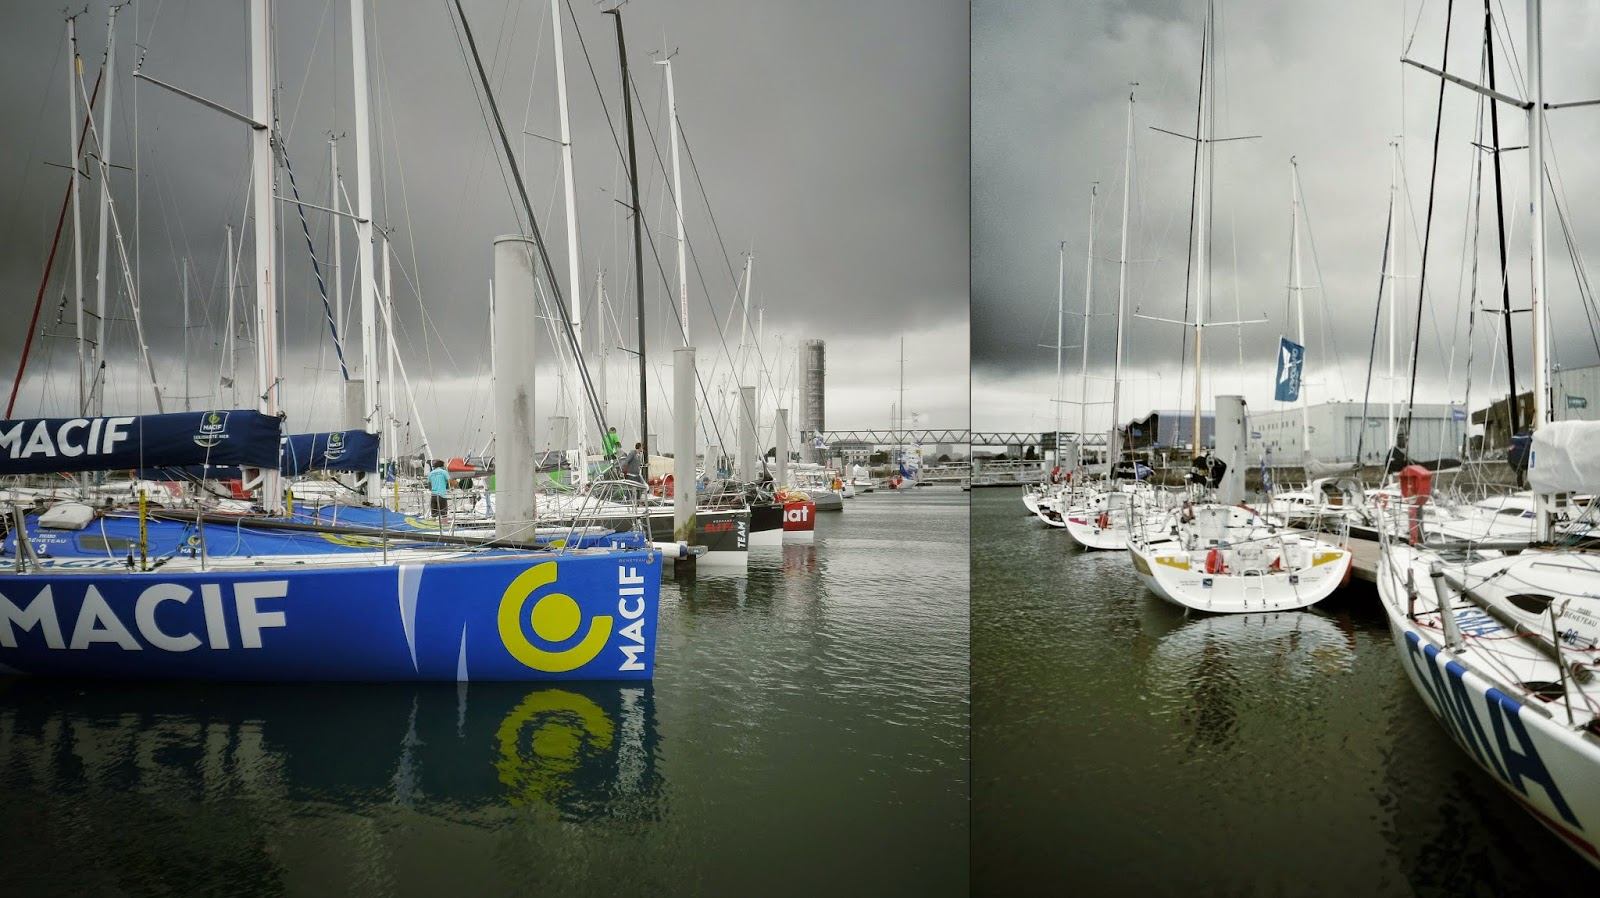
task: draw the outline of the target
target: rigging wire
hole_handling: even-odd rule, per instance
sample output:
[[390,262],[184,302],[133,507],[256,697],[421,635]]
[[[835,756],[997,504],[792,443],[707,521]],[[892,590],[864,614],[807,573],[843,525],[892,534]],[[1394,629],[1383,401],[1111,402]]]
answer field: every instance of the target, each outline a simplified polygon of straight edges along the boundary
[[[1413,423],[1424,310],[1426,294],[1426,278],[1434,210],[1437,193],[1437,176],[1445,92],[1448,82],[1440,78],[1435,124],[1427,209],[1424,227],[1422,253],[1420,262],[1416,320],[1412,350],[1410,380],[1403,434],[1409,443]],[[1447,65],[1454,0],[1447,0],[1444,43],[1441,54],[1441,68]]]
[[[318,21],[317,28],[307,58],[307,64],[301,75],[301,85],[282,133],[283,137],[292,136],[305,91],[311,80],[310,71],[317,58],[316,52],[325,29],[326,19],[334,0],[327,0]],[[329,90],[329,96],[336,96],[338,91]]]
[[[1305,191],[1302,183],[1300,191],[1301,219],[1305,231],[1313,262],[1313,268],[1316,274],[1317,285],[1314,289],[1321,294],[1325,292],[1325,281],[1320,265],[1320,260]],[[1339,353],[1336,328],[1325,326],[1322,335],[1324,343],[1323,354],[1330,359],[1339,358]],[[1343,377],[1342,367],[1335,366],[1339,381],[1341,395],[1348,395],[1348,386]],[[1323,302],[1319,304],[1324,314],[1324,325],[1326,325],[1327,302],[1324,294]],[[1298,171],[1296,177],[1298,183]]]
[[[75,157],[73,173],[68,176],[68,189],[63,197],[62,204],[41,283],[30,323],[24,332],[24,345],[8,403],[5,417],[10,418],[14,410],[16,398],[22,382],[33,340],[33,336],[62,231],[73,189],[81,189],[76,183],[78,159],[82,156],[83,144],[104,71],[98,74],[78,140],[78,153]],[[76,58],[68,64],[76,65]],[[36,129],[36,134],[42,133],[42,129]]]
[[[702,373],[697,369],[696,378],[700,385],[701,393],[706,405],[706,417],[712,420],[712,428],[716,434],[716,445],[726,454],[727,448],[716,419]],[[641,117],[645,130],[658,164],[665,176],[666,164],[647,118]],[[685,241],[703,291],[709,300],[710,291],[698,261],[698,257],[693,250],[693,244],[685,232]],[[715,315],[715,310],[713,306],[713,319],[724,356],[731,364],[732,352],[728,345],[726,335]],[[662,277],[662,284],[670,286],[664,266],[659,256],[652,232],[649,237],[652,252]],[[674,303],[664,303],[671,307],[674,319],[678,323],[680,332],[687,333],[681,314]],[[665,196],[671,198],[676,205],[681,201],[672,191],[671,185],[663,178]],[[636,80],[633,89],[638,92]]]
[[1394,227],[1393,214],[1394,199],[1392,193],[1385,219],[1386,223],[1384,244],[1378,289],[1378,299],[1375,307],[1365,391],[1363,396],[1361,422],[1357,443],[1356,460],[1357,470],[1362,463],[1365,438],[1368,427],[1371,388],[1376,358],[1377,342],[1383,303],[1384,283],[1388,276],[1388,266]]
[[[1552,196],[1552,203],[1555,207],[1565,244],[1573,261],[1576,284],[1585,314],[1585,322],[1589,329],[1597,354],[1600,354],[1600,329],[1597,329],[1594,293],[1574,237],[1572,224],[1565,207],[1556,196]],[[1555,185],[1547,168],[1546,178],[1554,195]],[[1553,344],[1551,356],[1555,355]]]
[[[679,124],[679,134],[690,162],[693,175],[706,205],[707,213],[727,268],[734,283],[734,293],[727,320],[731,323],[733,309],[738,305],[739,288],[744,276],[735,274],[711,204],[710,199],[700,175],[688,142],[687,134],[680,119]],[[751,344],[759,370],[773,394],[775,403],[780,397],[758,340],[753,340]],[[706,288],[704,274],[700,272],[698,258],[694,251],[694,244],[689,242],[689,251],[696,264],[696,268],[709,302],[710,290]],[[726,330],[719,326],[719,332],[726,350]],[[765,456],[762,455],[762,464],[765,469]],[[743,326],[748,327],[748,321],[742,321]]]
[[[615,146],[620,156],[623,152],[619,136],[599,83],[592,59],[580,29],[576,29],[580,48],[592,80],[600,97],[601,107]],[[732,272],[731,260],[727,254],[725,242],[721,239],[720,228],[716,225],[714,212],[711,208],[709,198],[705,193],[703,181],[700,176],[691,151],[688,150],[688,142],[683,132],[682,123],[679,119],[680,138],[683,142],[691,163],[691,169],[707,203],[708,214],[711,219],[719,244],[722,248],[726,267]],[[694,250],[694,242],[685,237],[689,255],[694,258],[697,276],[706,295],[710,295],[704,273],[699,264],[698,257]],[[641,117],[659,166],[665,171],[665,163],[661,155],[659,146],[651,129],[647,118]],[[662,284],[671,286],[654,242],[654,236],[650,235],[651,250],[662,278]],[[732,359],[732,353],[728,346],[726,334],[719,324],[717,331],[725,357]],[[704,380],[697,371],[697,378],[700,382],[702,397],[707,395]],[[564,0],[569,12],[576,22],[576,13],[572,11],[571,0]],[[719,429],[717,443],[719,447],[725,448]],[[637,82],[630,76],[635,92],[637,93]],[[671,196],[671,186],[664,184],[664,188]],[[674,319],[681,319],[674,306]],[[767,376],[768,385],[772,384],[770,372]],[[683,327],[682,321],[678,320],[680,332]],[[772,388],[776,396],[778,391],[775,384]],[[767,370],[763,358],[762,363],[763,370]],[[758,344],[756,350],[759,358],[760,352]],[[712,406],[707,398],[707,408]],[[737,285],[737,275],[733,278]],[[715,416],[708,414],[714,421]],[[713,313],[713,321],[717,317]]]
[[349,382],[350,376],[331,303],[316,252],[312,240],[304,208],[290,161],[284,134],[280,131],[278,135],[279,151],[289,179],[313,271],[321,298],[343,380]]
[[[1191,165],[1194,175],[1191,184],[1189,227],[1187,246],[1193,247],[1198,225],[1198,190],[1202,174],[1200,170],[1201,122],[1204,100],[1204,90],[1207,68],[1211,63],[1210,53],[1213,48],[1207,46],[1202,29],[1201,69],[1196,105],[1194,153]],[[1195,297],[1196,307],[1199,303],[1198,286],[1194,282],[1195,253],[1186,252],[1184,308],[1179,321],[1189,322],[1191,289],[1197,291]],[[1184,387],[1188,372],[1189,335],[1180,331],[1179,401],[1178,406],[1180,417],[1187,394]],[[1202,454],[1203,448],[1197,444],[1192,450],[1196,457]],[[1196,407],[1193,412],[1197,420],[1201,410]],[[1118,426],[1118,422],[1112,422],[1113,427]]]
[[[470,28],[460,1],[454,0],[454,6],[459,18],[460,28],[466,39],[483,86],[484,96],[494,117],[494,121],[507,157],[507,163],[515,180],[519,195],[528,215],[531,234],[534,239],[541,263],[548,274],[552,269],[540,229],[533,219],[532,209],[519,169],[511,155],[511,147]],[[551,279],[550,289],[562,318],[567,338],[572,344],[574,353],[579,359],[576,369],[581,379],[600,433],[606,432],[606,422],[586,365],[582,361],[569,314],[561,299],[560,284]]]
[[[1471,409],[1473,363],[1476,353],[1475,343],[1477,316],[1480,304],[1479,289],[1479,264],[1481,256],[1481,238],[1483,187],[1483,152],[1474,153],[1471,173],[1469,177],[1468,218],[1471,228],[1464,228],[1462,255],[1464,263],[1470,263],[1469,272],[1463,272],[1463,279],[1468,288],[1466,326],[1466,340],[1465,381],[1463,395],[1463,408]],[[1481,146],[1483,141],[1485,100],[1480,94],[1477,103],[1475,143]],[[1463,459],[1468,456],[1464,438],[1460,449]],[[1453,382],[1454,351],[1452,354],[1452,370],[1446,382]],[[1480,78],[1486,66],[1480,61]],[[1457,292],[1458,298],[1462,291],[1459,283]]]
[[[1555,142],[1546,123],[1547,161],[1544,174],[1552,194],[1552,201],[1555,206],[1572,263],[1586,323],[1590,330],[1597,354],[1600,355],[1600,310],[1596,309],[1595,298],[1581,254],[1577,249],[1577,241],[1571,221],[1563,207],[1560,199],[1566,191],[1557,183],[1561,181],[1560,166],[1556,157]],[[1556,352],[1556,346],[1552,341],[1551,352],[1553,362]]]

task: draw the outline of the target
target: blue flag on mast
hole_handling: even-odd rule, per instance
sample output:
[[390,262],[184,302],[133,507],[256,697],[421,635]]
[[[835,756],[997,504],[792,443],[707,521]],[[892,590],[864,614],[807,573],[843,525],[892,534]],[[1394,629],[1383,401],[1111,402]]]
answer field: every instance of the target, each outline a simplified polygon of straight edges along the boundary
[[1275,397],[1277,401],[1292,402],[1298,400],[1300,389],[1303,363],[1304,347],[1285,338],[1281,339],[1276,378]]

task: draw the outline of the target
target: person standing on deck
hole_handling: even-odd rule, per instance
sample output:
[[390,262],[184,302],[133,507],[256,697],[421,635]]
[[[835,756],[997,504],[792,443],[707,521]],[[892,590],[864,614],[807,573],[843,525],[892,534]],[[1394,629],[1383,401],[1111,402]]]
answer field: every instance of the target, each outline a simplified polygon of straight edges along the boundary
[[614,459],[617,454],[620,450],[621,443],[620,436],[617,434],[615,426],[611,426],[603,437],[603,452],[607,459]]
[[431,510],[434,517],[439,518],[445,517],[447,510],[448,475],[446,471],[442,460],[435,459],[432,463],[432,468],[428,475],[431,491]]
[[627,456],[623,464],[623,475],[625,479],[643,482],[644,453],[642,443],[636,443],[634,449]]

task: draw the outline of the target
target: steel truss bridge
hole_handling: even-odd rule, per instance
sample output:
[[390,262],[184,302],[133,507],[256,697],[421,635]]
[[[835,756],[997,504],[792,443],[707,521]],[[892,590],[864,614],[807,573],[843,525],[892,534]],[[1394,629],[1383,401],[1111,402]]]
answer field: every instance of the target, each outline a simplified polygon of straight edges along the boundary
[[821,438],[831,445],[840,442],[854,442],[878,445],[893,445],[919,443],[945,443],[965,445],[969,442],[970,434],[969,430],[896,430],[889,428],[880,430],[844,431],[829,431],[821,433]]
[[[1051,446],[1055,435],[1051,432],[975,432],[968,430],[897,430],[890,428],[882,430],[826,431],[820,437],[831,446],[840,442],[852,442],[876,445],[927,444],[944,443],[960,445],[995,447],[1031,447]],[[1106,434],[1089,434],[1084,442],[1084,446],[1105,446]]]

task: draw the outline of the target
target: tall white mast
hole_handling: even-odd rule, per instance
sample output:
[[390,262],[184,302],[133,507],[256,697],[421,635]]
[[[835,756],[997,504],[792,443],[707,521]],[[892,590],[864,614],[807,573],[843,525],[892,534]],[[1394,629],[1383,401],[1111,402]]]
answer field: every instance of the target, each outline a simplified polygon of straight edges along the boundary
[[[1089,337],[1092,318],[1092,293],[1095,227],[1095,209],[1098,192],[1098,183],[1092,185],[1089,221],[1089,238],[1086,256],[1086,277],[1084,319],[1080,364],[1080,405],[1079,412],[1080,422],[1078,442],[1078,466],[1083,464],[1083,446],[1087,443],[1088,385],[1087,369]],[[1058,285],[1058,352],[1057,377],[1059,385],[1061,376],[1060,349],[1062,342],[1062,300],[1063,286]],[[1062,248],[1062,275],[1064,280],[1064,242]],[[1058,404],[1057,440],[1059,441],[1059,408]],[[1056,454],[1059,460],[1060,453],[1058,445]]]
[[674,84],[670,59],[666,59],[656,63],[665,66],[670,131],[674,202],[677,234],[677,268],[679,308],[685,346],[690,344],[687,296],[686,247],[678,145],[679,141],[679,132],[676,114]]
[[[367,433],[377,433],[376,406],[376,290],[374,282],[374,241],[372,221],[372,191],[369,131],[369,101],[364,0],[350,0],[357,183],[357,222],[362,361],[362,415]],[[379,500],[380,478],[368,478],[367,498],[371,503]]]
[[[1299,225],[1300,215],[1300,195],[1296,158],[1291,157],[1292,219],[1292,268],[1291,289],[1294,297],[1297,323],[1296,340],[1303,348],[1306,344],[1304,313],[1304,288],[1301,282],[1302,273],[1300,251]],[[1301,452],[1303,465],[1311,459],[1310,447],[1309,408],[1308,398],[1305,394],[1305,386],[1302,367],[1300,386],[1301,418]]]
[[897,446],[895,456],[897,470],[893,472],[891,476],[898,476],[904,466],[906,437],[905,432],[904,385],[904,338],[903,333],[900,340],[899,379],[897,402],[893,407],[894,411],[895,426],[897,430]]
[[[1543,426],[1550,418],[1548,387],[1548,324],[1545,305],[1546,289],[1544,201],[1544,107],[1542,41],[1542,13],[1540,0],[1529,0],[1527,10],[1529,89],[1529,138],[1531,226],[1530,233],[1531,267],[1531,310],[1533,338],[1534,417],[1533,430]],[[1547,498],[1536,491],[1536,540],[1542,543],[1551,539],[1549,505]]]
[[1197,283],[1195,325],[1193,440],[1195,456],[1202,453],[1202,420],[1203,398],[1202,374],[1203,335],[1207,306],[1210,300],[1209,227],[1211,212],[1210,182],[1213,170],[1213,146],[1215,98],[1214,93],[1216,57],[1213,3],[1208,0],[1204,28],[1203,46],[1204,50],[1199,142],[1199,154],[1196,193],[1196,261]]
[[183,352],[182,357],[184,376],[184,408],[186,412],[192,410],[190,369],[189,358],[190,305],[189,296],[189,282],[188,259],[181,259],[182,277],[182,307],[183,315],[182,338]]
[[[1064,308],[1064,260],[1065,240],[1058,243],[1058,292],[1055,389],[1054,403],[1055,407],[1054,450],[1056,464],[1060,465],[1061,455],[1062,409],[1063,401],[1062,359],[1064,336],[1063,330]],[[1092,255],[1092,242],[1093,207],[1091,202],[1090,220],[1091,224],[1090,246]],[[1087,316],[1085,316],[1085,346],[1087,343]]]
[[574,358],[574,375],[571,379],[573,410],[577,425],[575,429],[578,458],[575,481],[580,488],[587,480],[586,428],[582,411],[586,406],[584,381],[575,372],[585,363],[581,356],[582,346],[580,271],[572,145],[570,131],[563,47],[563,29],[559,0],[551,0],[551,17],[556,75],[567,238],[568,286],[570,293],[570,314],[574,345],[578,348]]
[[[163,399],[144,332],[134,271],[116,217],[115,204],[109,190],[112,168],[107,151],[108,134],[101,134],[102,130],[109,132],[111,95],[108,89],[107,123],[104,129],[94,127],[92,115],[88,116],[89,134],[94,138],[96,150],[95,159],[102,180],[101,201],[101,249],[98,300],[100,306],[97,325],[96,368],[98,387],[94,392],[97,417],[103,412],[105,354],[104,350],[106,270],[106,253],[111,239],[115,239],[120,271],[131,308],[136,340],[154,396],[157,412],[164,412]],[[114,33],[108,35],[107,76],[112,75],[111,64],[114,60]],[[77,86],[87,105],[91,98],[80,74],[74,66],[73,72],[77,79]],[[112,12],[113,27],[115,8]]]
[[[251,79],[252,119],[268,127],[252,129],[252,183],[255,247],[254,263],[257,298],[257,364],[261,392],[258,397],[258,411],[273,417],[278,415],[276,303],[273,276],[275,268],[271,138],[273,118],[271,103],[272,68],[268,0],[251,0]],[[274,465],[263,471],[262,504],[270,514],[283,509],[279,468]]]
[[225,366],[228,373],[228,385],[231,390],[229,408],[237,408],[237,369],[235,348],[236,344],[235,304],[237,296],[234,239],[233,227],[229,223],[226,227],[227,246],[226,271],[227,306],[226,311],[226,333],[224,346]]
[[79,183],[82,148],[79,135],[82,128],[77,111],[77,92],[76,79],[81,76],[81,60],[77,53],[75,27],[76,15],[67,20],[67,33],[69,57],[69,146],[71,150],[70,166],[73,173],[70,182],[73,222],[72,262],[74,281],[74,305],[78,376],[78,397],[77,414],[82,415],[87,413],[88,377],[85,344],[84,299],[82,249],[81,192]]
[[[344,307],[342,253],[342,216],[335,214],[329,217],[333,248],[333,259],[331,277],[334,288],[334,321],[340,335],[341,342],[347,342],[348,336],[345,332],[346,319]],[[340,184],[337,148],[337,138],[330,134],[329,144],[330,154],[330,186],[329,209],[338,210],[345,208],[340,196]],[[345,408],[341,420],[348,421],[352,416],[352,409]],[[341,390],[341,403],[349,404],[348,390]]]
[[385,451],[389,458],[397,457],[396,411],[398,407],[395,400],[395,364],[397,349],[394,333],[394,311],[391,275],[392,243],[385,235],[382,274],[383,301],[385,310],[384,325],[388,340],[388,351],[385,355],[386,365],[384,380],[384,412],[385,428],[384,433]]
[[[492,277],[489,283],[488,295],[490,319],[489,337],[491,402],[490,411],[492,416],[494,409],[492,396],[496,387],[497,369],[497,355],[494,343],[494,327],[496,312],[495,283]],[[485,454],[488,454],[488,445],[495,443],[495,424],[491,423],[489,440],[485,447]]]
[[598,318],[599,324],[597,329],[599,362],[598,367],[598,388],[602,418],[609,421],[609,410],[607,376],[608,356],[608,341],[606,337],[606,324],[608,320],[608,308],[604,284],[604,272],[597,266],[597,286]]
[[[76,46],[75,15],[67,19],[67,33],[69,57],[69,145],[71,152],[70,166],[72,173],[70,184],[73,219],[72,265],[78,389],[76,414],[80,416],[88,414],[88,375],[85,340],[82,229],[80,167],[84,155],[80,135],[82,128],[77,110],[78,83],[81,79],[81,60]],[[87,495],[90,475],[86,472],[77,476],[80,489]],[[92,108],[85,111],[92,117]]]
[[113,4],[109,10],[105,76],[107,100],[104,112],[104,123],[97,136],[97,146],[102,168],[100,188],[95,343],[95,381],[93,411],[94,416],[103,416],[105,384],[104,380],[107,303],[108,259],[110,215],[109,209],[111,200],[109,178],[104,176],[110,172],[111,160],[111,132],[115,78],[114,62],[115,58],[114,28],[118,5]]
[[753,252],[746,253],[746,262],[744,278],[743,305],[741,320],[741,329],[740,346],[743,364],[741,364],[741,376],[744,369],[748,367],[751,351],[747,347],[751,331],[749,324],[749,319],[751,288],[751,283],[753,276]]
[[[1112,389],[1112,418],[1107,447],[1108,481],[1120,456],[1120,395],[1127,292],[1128,238],[1132,171],[1134,94],[1130,91],[1128,105],[1125,151],[1125,165],[1120,247],[1118,264],[1119,268],[1118,302]],[[1197,450],[1199,445],[1199,407],[1197,402],[1195,413],[1196,426],[1195,435]]]
[[[333,251],[332,278],[334,290],[335,321],[342,334],[345,323],[343,285],[341,216],[336,214],[330,218],[331,224]],[[337,137],[330,136],[329,142],[330,158],[330,187],[329,209],[338,210],[345,208],[340,196],[340,177],[337,148]]]
[[[403,385],[411,411],[412,422],[415,426],[425,455],[430,458],[434,457],[431,444],[428,438],[416,401],[416,394],[411,385],[398,349],[390,306],[386,303],[378,303],[377,306],[383,319],[382,323],[387,342],[388,358],[391,368],[389,374],[390,381],[397,386]],[[392,411],[379,409],[386,414],[392,415]],[[398,372],[398,378],[393,378],[396,368]],[[491,295],[491,311],[493,310],[492,293]],[[393,396],[392,390],[390,396],[391,400]]]
[[1390,226],[1395,242],[1395,258],[1391,267],[1388,285],[1389,290],[1387,339],[1388,355],[1388,393],[1386,434],[1389,449],[1396,447],[1396,423],[1395,394],[1398,388],[1395,379],[1397,311],[1399,292],[1397,282],[1401,275],[1404,239],[1403,195],[1399,190],[1401,158],[1400,142],[1391,140],[1392,156],[1391,203],[1392,213]]

